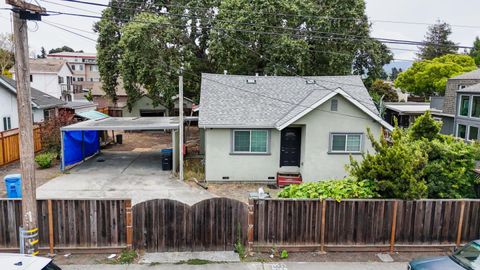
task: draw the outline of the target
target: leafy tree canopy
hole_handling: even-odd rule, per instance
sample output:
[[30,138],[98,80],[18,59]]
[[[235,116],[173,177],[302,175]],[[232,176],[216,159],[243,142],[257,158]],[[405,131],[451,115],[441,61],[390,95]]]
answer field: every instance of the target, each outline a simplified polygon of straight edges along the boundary
[[51,53],[66,52],[83,52],[83,50],[75,51],[75,50],[68,46],[62,46],[62,47],[51,49],[50,49],[48,53],[51,54]]
[[470,52],[470,56],[473,57],[476,65],[480,65],[480,38],[477,36],[475,40],[473,45],[473,49]]
[[383,101],[388,102],[398,102],[398,96],[396,92],[393,88],[391,84],[386,82],[382,80],[375,80],[372,84],[369,89],[369,92],[372,97],[373,100],[378,102],[383,95]]
[[477,68],[473,59],[467,55],[449,54],[430,60],[426,60],[414,62],[410,68],[400,74],[395,81],[395,86],[400,88],[404,91],[423,96],[429,96],[434,94],[443,95],[445,91],[447,79],[459,75],[463,73],[471,71]]
[[448,39],[452,31],[450,25],[444,22],[437,22],[437,23],[429,27],[424,41],[425,45],[419,48],[420,50],[418,57],[423,60],[428,60],[442,56],[448,54],[453,54],[457,52],[457,48],[454,42]]
[[0,73],[6,73],[9,69],[13,67],[14,61],[14,46],[13,37],[11,34],[5,33],[0,33]]
[[[163,51],[154,56],[149,52],[143,52],[152,57],[163,57],[172,53],[170,48],[176,48],[181,55],[181,62],[185,72],[185,95],[195,98],[199,95],[199,75],[203,72],[221,73],[225,70],[232,74],[303,75],[338,75],[355,73],[367,76],[372,80],[385,76],[382,67],[392,59],[392,55],[386,46],[371,38],[369,24],[365,11],[365,0],[351,0],[341,1],[331,0],[319,2],[312,0],[250,0],[187,0],[178,6],[164,5],[159,1],[142,2],[135,0],[114,0],[103,13],[102,20],[94,26],[99,35],[97,46],[99,67],[104,89],[108,96],[114,99],[116,86],[124,56],[125,43],[120,47],[120,42],[126,32],[123,28],[128,26],[130,21],[143,11],[168,11],[168,14],[153,15],[150,19],[160,20],[152,17],[163,17],[168,24],[157,28],[170,33],[174,38],[167,47],[158,47],[155,40],[146,39],[136,42],[146,48],[156,47]],[[134,76],[135,83],[147,88],[139,78]],[[332,20],[332,17],[347,17],[352,19],[346,20]],[[133,35],[129,38],[143,38],[143,35]],[[173,74],[179,70],[166,70]]]

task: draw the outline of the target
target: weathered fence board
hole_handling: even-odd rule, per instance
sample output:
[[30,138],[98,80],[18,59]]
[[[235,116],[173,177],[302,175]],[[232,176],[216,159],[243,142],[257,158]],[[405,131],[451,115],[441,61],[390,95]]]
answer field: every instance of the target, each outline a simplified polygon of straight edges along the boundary
[[[19,133],[18,129],[12,129],[4,132],[0,132],[0,166],[19,160],[20,155],[19,148]],[[41,140],[41,129],[39,126],[35,126],[33,131],[34,133],[34,147],[36,153],[42,149]]]
[[133,206],[133,225],[134,237],[133,244],[134,248],[143,249],[151,252],[174,251],[232,250],[235,242],[239,239],[245,244],[247,231],[247,205],[236,200],[225,198],[213,198],[196,203],[192,207],[178,201],[166,199],[150,200]]
[[[49,247],[52,243],[55,248],[61,249],[64,248],[87,248],[110,247],[114,248],[126,246],[126,221],[125,200],[52,200],[53,242],[49,244],[49,236],[50,232],[48,204],[48,200],[38,200],[37,204],[40,247]],[[16,248],[19,246],[18,234],[18,228],[22,225],[21,212],[21,200],[0,200],[0,248]]]
[[[313,247],[319,247],[322,251],[325,246],[355,249],[355,245],[363,248],[376,247],[383,250],[394,250],[395,245],[404,246],[436,246],[460,244],[480,238],[480,200],[423,200],[411,201],[389,200],[365,200],[355,199],[338,201],[330,200],[322,201],[318,200],[277,199],[268,199],[264,200],[253,200],[253,243],[258,247],[265,247],[275,245],[288,246],[300,250],[304,248],[309,250]],[[321,223],[325,223],[325,229],[321,228]],[[462,215],[462,204],[464,210]]]

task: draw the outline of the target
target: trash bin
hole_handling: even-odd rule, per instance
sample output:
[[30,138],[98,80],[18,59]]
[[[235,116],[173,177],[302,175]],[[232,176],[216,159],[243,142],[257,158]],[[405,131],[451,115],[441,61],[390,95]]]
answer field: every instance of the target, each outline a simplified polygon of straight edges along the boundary
[[122,144],[123,142],[123,135],[121,134],[117,134],[116,137],[116,143],[118,144]]
[[173,150],[171,149],[163,149],[161,150],[162,156],[162,170],[166,171],[171,170],[172,170],[172,164]]
[[6,189],[8,199],[9,198],[21,198],[22,196],[21,183],[21,175],[19,174],[12,174],[10,175],[6,175],[4,178]]

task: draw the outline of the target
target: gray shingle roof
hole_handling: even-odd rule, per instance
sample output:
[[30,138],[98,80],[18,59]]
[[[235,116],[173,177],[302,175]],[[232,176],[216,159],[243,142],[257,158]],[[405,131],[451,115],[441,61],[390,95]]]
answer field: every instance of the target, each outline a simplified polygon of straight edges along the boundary
[[471,92],[480,92],[480,82],[479,84],[475,84],[459,90],[456,91],[462,93]]
[[[307,77],[269,76],[249,76],[214,74],[202,74],[199,121],[199,125],[205,127],[241,127],[278,128],[303,112],[336,89],[340,88],[354,99],[358,101],[377,116],[378,112],[360,77],[356,76],[325,76]],[[307,84],[306,79],[315,80],[315,84]],[[248,84],[246,80],[255,80],[256,84]]]
[[476,69],[476,70],[459,75],[454,77],[450,78],[450,80],[459,80],[480,79],[480,69]]
[[[32,102],[34,106],[40,109],[51,108],[59,106],[65,104],[65,102],[34,88],[31,88],[31,94]],[[5,87],[11,90],[13,89],[15,94],[16,94],[16,84],[15,80],[12,79],[5,76],[0,76],[0,85],[4,84]]]

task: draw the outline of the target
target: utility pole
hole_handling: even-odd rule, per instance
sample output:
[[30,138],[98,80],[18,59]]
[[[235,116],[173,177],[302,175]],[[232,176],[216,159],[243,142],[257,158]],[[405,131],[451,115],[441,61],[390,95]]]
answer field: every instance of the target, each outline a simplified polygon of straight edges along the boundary
[[181,73],[179,77],[179,96],[178,100],[179,104],[179,146],[180,150],[179,163],[179,178],[182,182],[184,179],[184,120],[183,99],[183,74]]
[[18,0],[6,0],[6,3],[12,6],[13,16],[13,31],[15,47],[15,66],[17,101],[19,128],[20,148],[20,162],[22,181],[22,213],[23,227],[20,231],[20,239],[24,239],[23,243],[19,243],[25,253],[36,255],[38,252],[38,238],[37,215],[36,189],[34,159],[34,153],[33,124],[31,102],[30,79],[29,56],[27,20],[39,20],[42,13],[45,13],[45,9],[35,5]]

